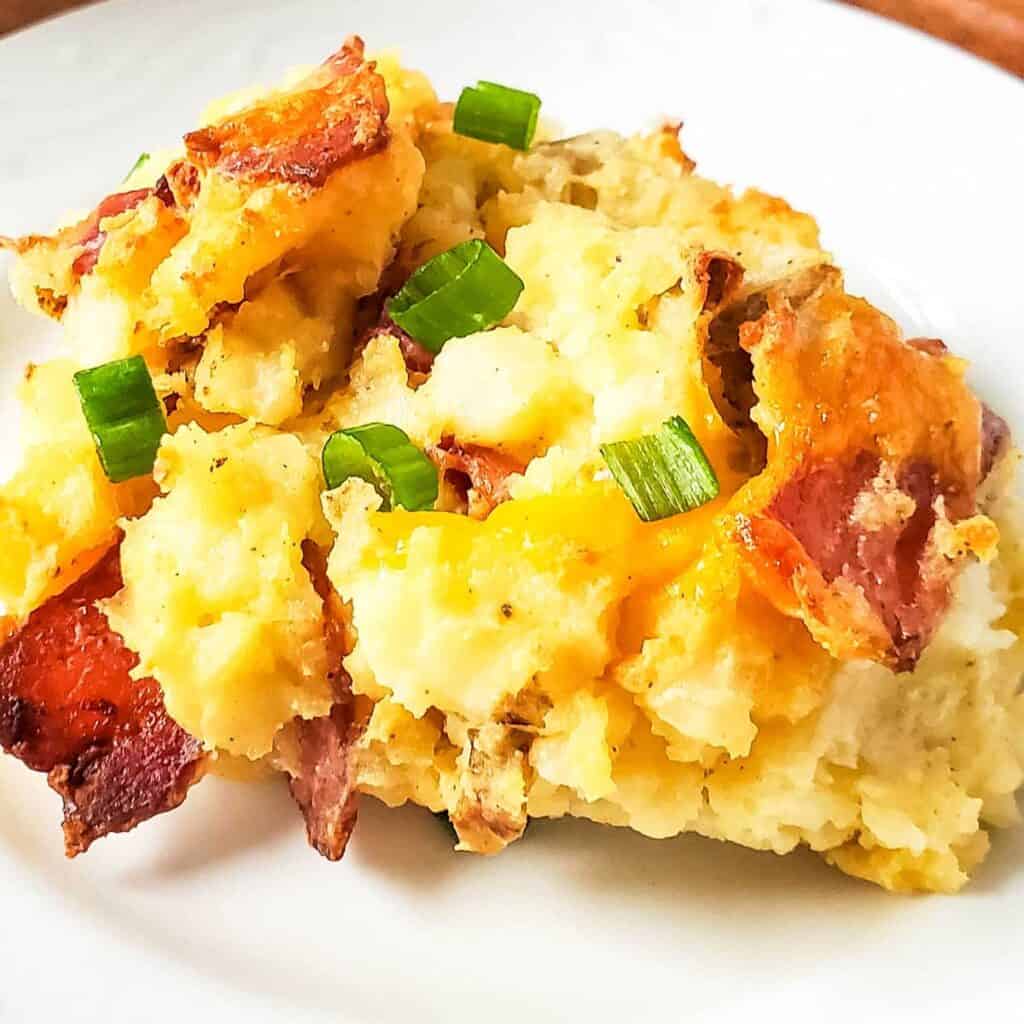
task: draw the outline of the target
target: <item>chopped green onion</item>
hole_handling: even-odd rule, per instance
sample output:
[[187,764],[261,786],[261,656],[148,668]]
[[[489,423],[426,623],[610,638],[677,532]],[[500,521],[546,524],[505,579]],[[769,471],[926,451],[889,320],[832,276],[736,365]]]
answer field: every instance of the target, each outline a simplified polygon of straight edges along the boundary
[[502,143],[518,150],[527,150],[534,136],[541,100],[535,94],[481,80],[476,87],[467,87],[462,90],[455,110],[453,128],[455,133],[493,143]]
[[325,444],[322,455],[323,472],[328,488],[332,489],[353,476],[371,483],[382,498],[386,512],[400,506],[409,511],[418,511],[432,508],[438,496],[438,473],[436,467],[419,448],[415,447],[403,430],[380,422],[335,431]]
[[657,433],[630,440],[602,445],[600,450],[614,478],[626,495],[642,520],[649,522],[692,510],[714,499],[719,494],[719,484],[715,473],[698,441],[685,421],[678,415],[665,422]]
[[100,461],[108,478],[115,483],[151,473],[160,441],[166,430],[166,422],[147,367],[141,356],[134,356],[80,371],[73,376],[83,413],[94,440]]
[[139,156],[129,172],[123,180],[126,181],[132,177],[140,168],[150,160],[150,154],[146,152],[142,152]]
[[524,286],[522,281],[485,241],[474,239],[457,245],[427,262],[413,273],[399,292],[387,302],[387,312],[398,326],[423,346],[436,354],[451,337],[461,337],[488,329],[502,320],[514,307]]

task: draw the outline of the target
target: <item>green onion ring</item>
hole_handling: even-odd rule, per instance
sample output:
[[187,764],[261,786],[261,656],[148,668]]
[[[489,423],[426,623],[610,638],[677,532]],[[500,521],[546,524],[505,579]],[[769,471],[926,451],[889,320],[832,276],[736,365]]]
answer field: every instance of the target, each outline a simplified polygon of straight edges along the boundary
[[347,479],[357,477],[370,483],[382,498],[385,512],[399,506],[411,512],[432,509],[438,495],[438,473],[436,467],[420,449],[414,446],[405,432],[392,424],[370,423],[340,430],[332,434],[324,446],[322,456],[323,473],[328,489],[334,489]]
[[453,337],[462,337],[488,329],[498,323],[513,309],[524,287],[523,282],[486,242],[475,239],[460,244],[433,258],[414,272],[399,292],[387,302],[387,313],[398,326],[431,352],[438,353],[446,341]]
[[657,433],[629,440],[602,445],[600,450],[615,480],[629,499],[641,519],[648,522],[690,511],[714,499],[719,493],[718,479],[705,453],[687,423],[678,415],[665,422]]

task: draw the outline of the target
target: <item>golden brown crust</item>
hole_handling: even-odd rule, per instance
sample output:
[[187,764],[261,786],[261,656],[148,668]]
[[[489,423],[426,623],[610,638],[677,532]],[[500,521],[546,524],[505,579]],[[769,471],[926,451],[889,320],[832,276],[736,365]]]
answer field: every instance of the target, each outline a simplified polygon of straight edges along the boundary
[[[50,266],[60,268],[61,294],[52,289],[37,291],[39,310],[59,320],[82,278],[94,271],[107,238],[107,221],[132,212],[153,197],[165,211],[163,225],[170,215],[184,232],[208,174],[215,173],[253,188],[277,184],[297,190],[300,198],[324,185],[334,170],[383,150],[388,144],[387,118],[389,110],[384,82],[372,63],[363,59],[363,42],[353,36],[328,60],[292,90],[280,92],[221,121],[185,136],[187,156],[172,163],[153,187],[112,194],[106,197],[86,218],[49,236],[31,235],[16,239],[0,236],[0,247],[24,256],[37,250]],[[127,221],[109,229],[118,231]]]
[[696,168],[696,164],[683,150],[680,141],[680,136],[683,125],[681,121],[665,123],[660,129],[658,135],[658,144],[661,154],[669,158],[679,166],[683,173],[689,174]]
[[513,742],[512,731],[496,723],[490,723],[477,730],[470,730],[468,745],[462,756],[458,798],[455,806],[450,812],[450,820],[459,838],[461,848],[484,854],[495,854],[523,835],[527,824],[524,775],[526,758]]
[[[704,378],[717,411],[727,425],[743,440],[748,452],[749,471],[756,472],[763,468],[766,456],[766,437],[753,422],[752,411],[757,402],[753,384],[753,360],[741,343],[741,327],[757,321],[768,311],[769,295],[796,311],[814,294],[825,289],[839,287],[841,277],[837,269],[827,264],[817,264],[756,290],[742,290],[742,279],[724,277],[729,284],[719,305],[710,309],[713,314],[708,326],[703,353]],[[721,254],[704,254],[709,258]]]
[[185,137],[189,159],[197,167],[257,183],[277,182],[319,188],[337,168],[383,149],[388,142],[387,119],[389,108],[383,79],[376,73],[374,63],[365,62],[363,41],[354,35],[297,89],[283,93]]
[[68,299],[67,295],[58,295],[52,288],[36,287],[35,291],[37,304],[40,310],[46,315],[56,320],[61,320],[67,307]]

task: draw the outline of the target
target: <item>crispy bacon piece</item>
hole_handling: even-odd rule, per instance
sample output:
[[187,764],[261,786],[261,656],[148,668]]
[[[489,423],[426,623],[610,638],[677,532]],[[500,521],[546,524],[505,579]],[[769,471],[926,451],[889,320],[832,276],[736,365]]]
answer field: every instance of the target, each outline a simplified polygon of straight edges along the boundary
[[414,373],[423,374],[428,374],[432,368],[435,357],[434,353],[427,349],[418,342],[395,325],[393,331],[398,338],[400,348],[408,370]]
[[341,663],[348,647],[347,616],[343,603],[327,577],[325,555],[314,543],[307,541],[303,547],[303,561],[318,593],[323,600],[329,656],[334,668],[332,679],[336,701],[329,715],[313,720],[295,719],[291,729],[288,763],[291,792],[305,819],[310,844],[327,860],[336,861],[342,857],[357,820],[358,796],[356,789],[355,746],[365,726],[351,691],[351,680]]
[[389,140],[387,121],[389,109],[384,82],[372,63],[363,59],[363,42],[355,36],[293,90],[283,91],[232,116],[185,136],[186,156],[174,162],[152,189],[141,189],[109,196],[84,220],[49,236],[32,235],[17,239],[0,236],[0,246],[23,255],[38,251],[47,274],[55,272],[61,287],[37,286],[37,306],[45,313],[59,318],[82,278],[94,270],[106,238],[100,221],[132,210],[153,195],[175,215],[175,231],[167,231],[168,251],[186,232],[209,173],[242,182],[244,191],[268,185],[286,185],[298,202],[324,184],[336,169],[385,149]]
[[90,273],[98,261],[100,251],[106,239],[106,234],[100,230],[100,223],[102,219],[116,216],[133,209],[155,192],[151,189],[141,189],[109,196],[100,203],[88,218],[71,230],[73,234],[67,240],[67,244],[83,246],[82,251],[72,265],[74,272],[80,277]]
[[342,857],[357,820],[358,804],[354,750],[364,725],[357,720],[355,700],[349,695],[338,700],[328,716],[310,720],[297,720],[294,725],[294,737],[297,753],[290,781],[290,790],[306,821],[309,844],[327,859],[335,862]]
[[826,280],[798,304],[778,289],[763,296],[764,312],[758,319],[741,318],[737,328],[741,349],[750,355],[755,404],[750,415],[767,439],[767,465],[731,502],[733,533],[742,550],[745,567],[757,587],[784,612],[801,618],[819,642],[839,658],[870,657],[899,670],[911,669],[937,626],[949,600],[949,585],[960,561],[970,552],[985,556],[996,541],[995,526],[976,514],[975,490],[983,469],[982,409],[942,345],[903,342],[895,325],[865,302],[846,296],[835,280]]
[[364,43],[354,35],[297,89],[272,97],[266,102],[185,136],[189,160],[203,170],[216,169],[219,173],[259,183],[280,182],[320,188],[334,171],[350,162],[382,150],[388,143],[387,119],[389,107],[383,80],[375,73],[374,64],[364,62]]
[[525,465],[511,456],[495,449],[473,444],[462,445],[451,436],[442,437],[439,444],[428,449],[427,453],[448,481],[467,494],[469,513],[473,518],[485,519],[496,506],[509,499],[508,478],[525,471]]
[[[789,531],[782,544],[794,537],[830,587],[850,587],[862,594],[868,608],[885,630],[878,634],[880,642],[891,645],[890,660],[899,667],[913,667],[946,605],[948,576],[937,567],[933,572],[925,570],[926,546],[937,518],[934,505],[939,485],[928,463],[912,462],[887,479],[878,456],[865,450],[848,461],[830,460],[785,483],[766,510],[770,521]],[[861,605],[850,591],[846,599]]]
[[205,769],[206,758],[199,744],[167,716],[160,687],[152,678],[133,680],[130,674],[139,659],[110,628],[95,602],[113,595],[122,587],[118,550],[115,546],[85,577],[38,608],[0,650],[0,744],[34,770],[47,772],[50,785],[63,797],[65,846],[69,857],[85,851],[93,841],[109,833],[128,831],[146,819],[178,806]]
[[[90,273],[96,267],[100,252],[106,240],[106,233],[101,230],[101,222],[105,219],[115,217],[134,209],[152,195],[156,195],[167,206],[173,205],[173,196],[164,190],[145,188],[111,195],[102,200],[86,218],[63,229],[53,236],[31,235],[16,239],[0,238],[0,249],[6,248],[18,253],[24,253],[38,246],[48,246],[55,249],[63,248],[80,250],[72,263],[72,271],[77,279]],[[59,296],[60,303],[59,314],[46,306],[54,303],[39,302],[43,311],[58,318],[66,306],[67,296]]]

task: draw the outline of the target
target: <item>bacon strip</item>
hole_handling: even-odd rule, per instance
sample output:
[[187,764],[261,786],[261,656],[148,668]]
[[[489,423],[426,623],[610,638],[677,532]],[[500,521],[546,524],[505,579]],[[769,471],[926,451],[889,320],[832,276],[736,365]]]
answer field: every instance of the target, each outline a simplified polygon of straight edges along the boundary
[[[39,246],[74,249],[80,247],[81,250],[72,263],[72,271],[77,280],[92,272],[98,261],[100,252],[106,240],[106,233],[100,229],[101,220],[115,217],[134,209],[152,195],[156,195],[165,205],[172,206],[174,199],[172,194],[158,183],[157,187],[112,194],[103,199],[86,218],[61,230],[54,236],[30,235],[15,239],[0,236],[0,249],[8,249],[20,254]],[[43,310],[58,318],[66,303],[66,296],[58,296],[60,312],[54,312],[42,305]]]
[[50,785],[63,797],[65,848],[69,858],[85,851],[93,841],[109,833],[128,831],[145,820],[179,805],[206,768],[206,756],[197,742],[168,717],[159,686],[151,677],[135,681],[130,674],[139,660],[126,646],[94,603],[115,594],[122,586],[118,550],[115,546],[86,576],[33,612],[23,627],[0,648],[0,745],[35,771],[47,772]]
[[185,136],[189,160],[203,170],[215,169],[223,175],[260,183],[273,181],[320,188],[335,170],[353,161],[382,150],[388,143],[387,117],[390,110],[383,81],[375,71],[375,64],[364,62],[364,43],[354,35],[311,76],[293,90]]
[[462,445],[450,436],[443,436],[438,444],[428,449],[427,453],[448,481],[467,494],[469,513],[473,518],[484,519],[500,504],[509,499],[508,481],[511,476],[525,472],[525,465],[511,456],[491,448],[473,444]]
[[[937,627],[949,601],[951,579],[967,554],[987,555],[997,537],[994,525],[976,514],[976,487],[985,470],[985,447],[982,408],[964,382],[958,366],[934,340],[903,342],[895,325],[867,304],[845,295],[837,281],[824,279],[816,292],[797,299],[778,290],[765,294],[760,318],[736,317],[740,348],[750,356],[754,404],[747,414],[767,439],[767,465],[731,502],[733,529],[750,579],[781,611],[802,618],[816,639],[839,658],[869,657],[900,671],[911,669]],[[991,417],[988,432],[994,440],[1002,433]]]
[[61,264],[65,280],[61,295],[48,288],[37,289],[39,309],[60,318],[77,283],[94,269],[107,236],[100,229],[100,221],[132,210],[152,195],[179,216],[181,232],[169,244],[182,237],[209,172],[240,182],[243,191],[265,185],[286,184],[298,202],[323,185],[336,169],[384,150],[390,141],[387,123],[389,108],[385,85],[372,62],[364,61],[363,41],[353,36],[324,64],[292,90],[275,93],[267,100],[185,136],[186,157],[173,163],[153,188],[108,195],[87,218],[50,236],[32,235],[16,239],[0,236],[0,247],[24,255],[34,250],[66,253],[68,263]]
[[133,209],[154,193],[153,189],[146,188],[112,195],[105,198],[85,220],[70,231],[74,232],[66,240],[66,244],[83,246],[83,250],[72,265],[74,272],[81,278],[92,271],[98,261],[100,252],[106,239],[106,234],[99,229],[101,220],[119,215]]
[[925,569],[926,544],[937,519],[934,503],[940,488],[929,463],[911,462],[885,482],[879,457],[865,450],[848,461],[828,461],[787,482],[771,502],[767,514],[797,540],[830,587],[840,581],[862,594],[873,614],[882,622],[890,652],[887,658],[899,668],[912,668],[938,623],[948,599],[947,574]]
[[345,608],[327,576],[325,555],[315,544],[307,541],[303,547],[303,562],[324,605],[326,636],[331,663],[335,666],[332,680],[336,701],[329,715],[313,720],[295,719],[289,739],[293,752],[289,759],[290,790],[306,821],[309,843],[325,858],[335,862],[342,857],[357,820],[358,796],[356,789],[355,747],[364,727],[351,691],[351,680],[341,663],[348,644]]
[[305,818],[310,845],[328,860],[336,861],[342,858],[357,820],[358,794],[355,788],[356,779],[354,749],[364,726],[356,720],[355,703],[350,697],[341,699],[334,705],[329,716],[311,720],[297,720],[294,725],[298,756],[289,785],[291,793]]

